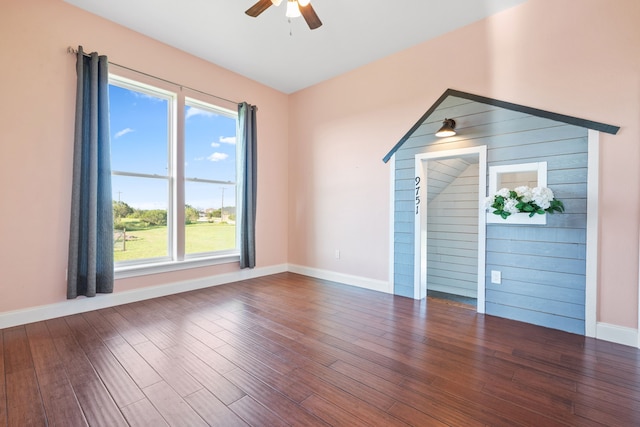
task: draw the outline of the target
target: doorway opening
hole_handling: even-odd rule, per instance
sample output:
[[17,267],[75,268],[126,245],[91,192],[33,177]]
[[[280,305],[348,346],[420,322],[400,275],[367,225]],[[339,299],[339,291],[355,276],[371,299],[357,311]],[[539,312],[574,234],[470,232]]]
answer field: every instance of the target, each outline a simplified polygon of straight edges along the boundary
[[441,299],[453,304],[471,305],[483,314],[485,303],[485,218],[484,201],[486,190],[486,145],[469,148],[443,151],[416,155],[416,222],[415,261],[418,296],[419,300],[426,297]]

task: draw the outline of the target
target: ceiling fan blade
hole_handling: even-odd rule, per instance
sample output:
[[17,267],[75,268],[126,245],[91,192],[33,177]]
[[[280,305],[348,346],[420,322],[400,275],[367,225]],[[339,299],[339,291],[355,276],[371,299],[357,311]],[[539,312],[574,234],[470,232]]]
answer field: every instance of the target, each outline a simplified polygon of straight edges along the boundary
[[312,6],[310,3],[305,6],[299,5],[299,9],[306,22],[311,30],[321,27],[322,23]]
[[273,4],[271,0],[260,0],[244,12],[251,17],[256,17],[266,10],[269,7]]

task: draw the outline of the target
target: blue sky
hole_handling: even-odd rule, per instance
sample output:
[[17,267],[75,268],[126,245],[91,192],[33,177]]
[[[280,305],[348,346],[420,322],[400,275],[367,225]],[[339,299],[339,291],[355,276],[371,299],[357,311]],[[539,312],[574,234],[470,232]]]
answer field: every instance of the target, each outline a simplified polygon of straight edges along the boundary
[[[167,145],[168,137],[168,115],[169,101],[116,86],[111,84],[109,92],[112,170],[150,174],[166,176],[169,158]],[[189,106],[188,101],[185,110],[185,177],[231,182],[235,181],[236,149],[236,119],[203,109]],[[114,200],[120,200],[138,209],[167,209],[168,201],[167,180],[147,179],[113,176],[112,187]],[[235,206],[235,190],[233,185],[195,183],[187,183],[185,195],[186,203],[198,208],[220,208],[224,194],[224,206]]]

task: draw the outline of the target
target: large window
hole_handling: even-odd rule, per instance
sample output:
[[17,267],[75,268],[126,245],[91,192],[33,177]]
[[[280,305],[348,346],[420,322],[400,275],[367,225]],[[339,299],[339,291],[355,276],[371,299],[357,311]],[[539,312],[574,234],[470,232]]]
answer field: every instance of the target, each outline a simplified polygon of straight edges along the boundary
[[237,157],[236,130],[237,113],[214,105],[202,96],[187,97],[181,90],[172,91],[111,75],[109,88],[114,226],[114,256],[117,270],[172,269],[223,261],[238,254],[238,234],[236,224],[236,192]]

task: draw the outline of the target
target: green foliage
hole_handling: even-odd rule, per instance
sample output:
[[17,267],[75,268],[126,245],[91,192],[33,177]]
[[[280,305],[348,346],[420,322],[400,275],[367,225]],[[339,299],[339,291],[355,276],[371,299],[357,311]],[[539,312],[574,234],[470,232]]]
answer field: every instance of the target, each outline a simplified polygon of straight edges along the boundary
[[[141,210],[133,208],[123,201],[113,201],[113,207],[114,229],[122,230],[123,229],[142,229],[151,226],[167,226],[167,211],[159,209],[147,210]],[[199,210],[189,205],[185,205],[185,224],[193,224],[198,223],[200,216]],[[208,210],[206,215],[210,223],[215,218],[222,218],[222,209]],[[236,221],[235,207],[224,207],[225,213],[231,221]]]
[[124,202],[120,201],[113,201],[113,216],[114,220],[116,219],[125,218],[134,212],[134,209]]
[[142,221],[146,222],[150,225],[157,226],[167,226],[167,210],[155,209],[153,210],[149,210],[139,211],[140,213],[139,217]]
[[[550,203],[550,207],[545,210],[547,213],[551,213],[552,214],[556,212],[560,213],[564,212],[564,206],[561,200],[552,200]],[[541,212],[536,212],[539,213]]]
[[[491,207],[495,209],[492,213],[500,216],[504,219],[505,219],[512,214],[511,213],[503,209],[505,208],[505,201],[508,199],[499,195],[495,196],[494,201]],[[511,190],[511,193],[515,194],[515,192]]]
[[149,223],[138,218],[134,218],[128,217],[130,218],[121,218],[114,221],[114,229],[121,230],[125,229],[129,231],[132,230],[138,230],[145,229],[150,227]]
[[197,223],[197,222],[199,218],[199,211],[195,208],[189,205],[185,205],[185,224],[192,224]]

